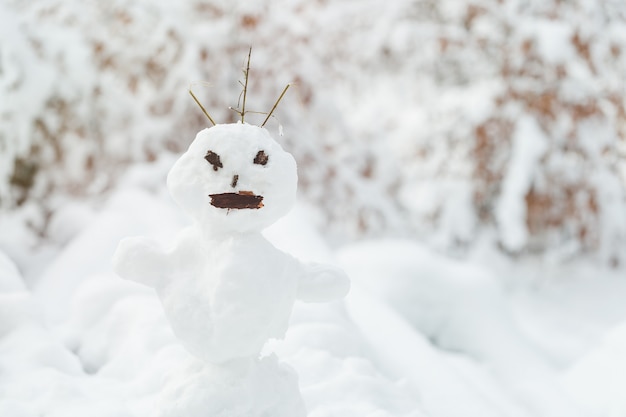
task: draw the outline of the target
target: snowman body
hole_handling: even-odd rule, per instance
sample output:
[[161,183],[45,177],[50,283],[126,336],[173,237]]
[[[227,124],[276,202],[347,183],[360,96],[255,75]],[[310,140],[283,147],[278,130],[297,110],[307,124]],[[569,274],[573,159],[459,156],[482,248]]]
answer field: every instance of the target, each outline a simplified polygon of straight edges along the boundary
[[174,165],[168,176],[167,185],[174,200],[195,221],[192,226],[183,230],[169,250],[162,250],[155,242],[143,237],[126,238],[121,241],[114,256],[114,268],[119,275],[155,288],[174,332],[188,351],[204,362],[218,364],[239,358],[257,358],[267,339],[284,337],[294,301],[298,298],[307,302],[328,301],[346,296],[350,284],[343,271],[328,265],[305,264],[277,249],[262,236],[261,231],[287,213],[295,202],[297,183],[296,162],[264,129],[246,124],[238,123],[215,126],[200,132],[189,148]]
[[188,351],[198,358],[211,362],[223,362],[234,358],[255,356],[269,338],[284,338],[293,304],[297,294],[297,261],[272,246],[260,233],[237,234],[220,240],[206,240],[192,229],[183,232],[184,241],[170,259],[177,264],[171,280],[157,290],[166,314],[174,332]]

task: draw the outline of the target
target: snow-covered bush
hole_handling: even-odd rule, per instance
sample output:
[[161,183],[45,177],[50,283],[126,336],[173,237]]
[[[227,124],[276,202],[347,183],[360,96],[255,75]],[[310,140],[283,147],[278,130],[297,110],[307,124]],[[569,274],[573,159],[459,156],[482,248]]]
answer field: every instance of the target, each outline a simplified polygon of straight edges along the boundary
[[[257,2],[253,5],[202,1],[173,4],[140,0],[102,2],[54,1],[44,2],[7,2],[0,10],[2,32],[0,70],[0,146],[3,150],[0,172],[0,200],[3,207],[11,207],[28,199],[50,206],[49,198],[65,194],[98,194],[113,184],[122,167],[130,162],[154,159],[164,148],[177,152],[187,147],[197,131],[209,123],[186,92],[192,82],[208,81],[210,86],[193,85],[196,94],[218,123],[236,121],[236,114],[227,107],[236,107],[242,66],[250,44],[253,49],[248,109],[268,112],[286,82],[295,83],[278,114],[287,134],[283,141],[299,161],[301,185],[309,199],[325,205],[327,218],[354,230],[370,229],[388,217],[386,213],[371,214],[389,209],[390,196],[372,200],[361,191],[369,181],[375,191],[386,183],[377,177],[373,182],[371,165],[379,163],[373,148],[337,128],[341,121],[330,100],[324,101],[325,93],[352,70],[353,65],[341,66],[356,48],[359,21],[347,24],[359,3],[347,4],[340,9],[306,2]],[[267,127],[278,131],[278,124],[273,120]],[[255,123],[252,113],[247,120]],[[393,171],[387,177],[394,181]]]
[[623,75],[626,70],[626,6],[616,2],[504,1],[442,2],[418,1],[422,11],[412,23],[437,20],[428,37],[416,32],[412,36],[425,42],[432,59],[431,71],[440,96],[421,112],[425,125],[409,155],[410,179],[404,195],[420,223],[430,220],[445,244],[472,243],[486,228],[495,230],[495,240],[506,252],[519,253],[555,251],[567,256],[583,252],[599,252],[604,260],[617,262],[626,238],[625,164],[623,151],[626,140],[626,113]]
[[[248,109],[267,112],[287,81],[295,83],[277,114],[286,134],[280,141],[298,160],[301,195],[318,208],[320,223],[331,237],[345,240],[369,234],[408,234],[424,238],[443,248],[469,247],[484,236],[511,254],[557,252],[565,256],[583,252],[600,253],[603,259],[616,262],[626,240],[625,167],[626,115],[624,100],[626,61],[626,6],[619,2],[490,0],[338,1],[261,1],[252,3],[197,0],[176,4],[143,0],[103,2],[55,1],[6,1],[0,9],[0,206],[11,207],[29,199],[51,210],[60,194],[98,194],[113,185],[121,168],[131,162],[153,159],[166,149],[180,153],[207,121],[186,92],[190,82],[209,81],[209,88],[196,84],[193,89],[217,122],[233,122],[237,115],[227,107],[236,107],[243,64],[250,44],[253,48]],[[278,122],[267,125],[276,133]]]

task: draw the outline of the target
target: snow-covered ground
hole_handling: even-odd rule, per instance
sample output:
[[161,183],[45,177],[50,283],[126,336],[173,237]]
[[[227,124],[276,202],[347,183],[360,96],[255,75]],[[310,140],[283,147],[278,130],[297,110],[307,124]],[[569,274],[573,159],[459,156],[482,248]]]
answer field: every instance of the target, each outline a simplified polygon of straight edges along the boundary
[[[476,249],[468,262],[449,259],[412,240],[370,240],[331,250],[312,225],[310,208],[301,203],[286,217],[265,231],[266,237],[281,249],[301,259],[335,263],[347,270],[353,285],[347,299],[329,304],[296,303],[286,339],[268,342],[264,352],[270,365],[274,354],[297,371],[301,392],[311,417],[458,416],[492,417],[517,416],[539,417],[626,416],[626,282],[623,271],[603,269],[585,261],[564,265],[512,260],[489,249]],[[170,377],[188,367],[189,356],[172,333],[154,290],[115,276],[110,260],[120,238],[130,235],[148,235],[166,245],[187,221],[171,200],[164,187],[166,175],[176,157],[164,155],[157,163],[134,166],[118,187],[96,210],[70,201],[51,218],[50,239],[64,244],[26,249],[26,238],[6,216],[1,222],[12,235],[3,234],[2,241],[11,257],[0,252],[0,416],[5,417],[139,417],[148,416]],[[216,394],[213,408],[222,400]]]

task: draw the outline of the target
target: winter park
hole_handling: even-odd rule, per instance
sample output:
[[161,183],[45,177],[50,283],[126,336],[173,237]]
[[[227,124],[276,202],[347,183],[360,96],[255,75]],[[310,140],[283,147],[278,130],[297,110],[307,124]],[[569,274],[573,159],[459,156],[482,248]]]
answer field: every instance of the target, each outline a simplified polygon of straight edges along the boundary
[[626,417],[626,2],[615,0],[362,0],[156,1],[0,0],[0,417]]

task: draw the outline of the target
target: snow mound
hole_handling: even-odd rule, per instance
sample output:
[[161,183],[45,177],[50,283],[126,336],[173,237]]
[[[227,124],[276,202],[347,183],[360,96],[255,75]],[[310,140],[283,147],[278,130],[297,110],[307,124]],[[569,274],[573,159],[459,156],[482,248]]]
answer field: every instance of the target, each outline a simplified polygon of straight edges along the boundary
[[579,360],[569,371],[565,377],[565,382],[572,395],[576,396],[581,402],[597,415],[616,416],[626,416],[626,322],[611,330],[600,346]]
[[15,291],[24,289],[24,284],[21,278],[16,266],[7,255],[0,251],[0,293],[4,292]]
[[258,360],[240,361],[224,366],[217,366],[193,359],[188,365],[170,377],[157,405],[157,417],[204,417],[208,416],[223,417],[305,417],[306,413],[298,388],[297,376],[291,368],[278,362],[275,355]]
[[[558,380],[556,371],[549,366],[536,347],[521,330],[513,315],[504,292],[498,280],[484,269],[438,255],[415,242],[404,240],[381,240],[352,245],[341,250],[338,255],[342,265],[355,282],[355,288],[360,285],[373,300],[380,299],[398,313],[411,325],[429,339],[430,343],[415,340],[411,343],[427,353],[431,344],[440,349],[463,354],[470,358],[469,363],[478,362],[489,366],[495,380],[482,384],[495,386],[505,381],[508,393],[525,413],[545,416],[580,415],[573,400]],[[375,315],[366,310],[373,308],[356,305],[356,314],[375,319]],[[388,332],[390,317],[378,331]],[[478,378],[475,365],[470,365],[472,379]],[[427,384],[419,384],[422,391],[430,390]],[[502,393],[489,393],[497,399]],[[384,350],[391,351],[394,347],[388,346]],[[441,354],[424,353],[436,357]],[[467,372],[468,367],[465,363],[462,368]],[[376,326],[371,321],[367,326]]]

